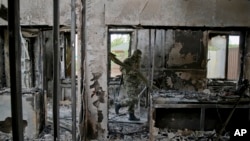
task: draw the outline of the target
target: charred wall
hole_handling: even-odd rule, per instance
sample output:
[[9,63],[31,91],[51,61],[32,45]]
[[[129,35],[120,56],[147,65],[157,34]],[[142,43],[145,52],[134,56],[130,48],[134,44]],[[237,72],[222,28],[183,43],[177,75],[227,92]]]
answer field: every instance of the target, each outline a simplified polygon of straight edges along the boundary
[[[217,29],[204,28],[200,29],[191,27],[183,29],[182,28],[176,29],[171,29],[166,27],[164,28],[135,29],[136,36],[135,34],[133,38],[133,42],[138,42],[131,45],[132,51],[137,48],[143,51],[141,69],[143,73],[149,81],[154,80],[154,84],[163,89],[173,89],[195,91],[202,91],[207,88],[211,89],[211,92],[218,92],[224,89],[231,89],[235,90],[238,82],[243,78],[249,79],[249,75],[248,71],[249,65],[249,33],[244,31],[244,28],[215,28]],[[227,72],[235,72],[236,79],[230,79],[226,74],[224,79],[216,78],[208,78],[207,75],[208,68],[207,64],[209,60],[207,57],[209,36],[211,33],[215,33],[219,35],[239,35],[241,44],[239,45],[239,49],[236,53],[239,57],[237,63],[239,68],[229,67]],[[233,59],[228,57],[227,62]],[[217,80],[223,80],[223,83],[222,83]],[[152,73],[154,74],[152,79]]]
[[[174,89],[183,90],[198,91],[204,89],[206,86],[206,56],[207,52],[206,43],[206,32],[200,31],[189,30],[157,29],[145,29],[141,30],[138,30],[138,43],[137,47],[132,47],[132,49],[135,48],[141,49],[143,53],[142,57],[142,61],[141,68],[145,76],[147,76],[150,81],[150,79],[154,80],[154,84],[160,88],[167,89]],[[153,71],[153,78],[149,78]]]

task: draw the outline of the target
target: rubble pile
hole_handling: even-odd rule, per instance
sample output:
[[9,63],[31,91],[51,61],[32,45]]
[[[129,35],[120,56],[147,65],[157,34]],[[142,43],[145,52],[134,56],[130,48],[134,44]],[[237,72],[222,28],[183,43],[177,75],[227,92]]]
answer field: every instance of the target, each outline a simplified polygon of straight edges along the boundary
[[[163,129],[159,129],[158,135],[156,135],[155,140],[156,141],[211,141],[216,140],[217,137],[216,132],[215,130],[211,131],[195,131],[187,129],[182,130],[178,129],[179,130]],[[220,141],[229,141],[230,138],[229,133],[224,134],[226,135],[220,137]]]
[[109,130],[109,141],[129,141],[133,140],[138,141],[145,141],[149,139],[148,128],[148,127],[143,124],[138,124],[124,123],[120,123],[116,122],[118,123],[110,123],[108,124]]

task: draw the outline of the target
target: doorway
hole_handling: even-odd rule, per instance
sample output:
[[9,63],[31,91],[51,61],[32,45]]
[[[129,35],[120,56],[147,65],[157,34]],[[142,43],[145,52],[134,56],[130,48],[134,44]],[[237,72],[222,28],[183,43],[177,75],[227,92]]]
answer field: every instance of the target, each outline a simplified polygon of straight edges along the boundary
[[[123,78],[120,69],[121,66],[116,63],[111,59],[108,60],[108,88],[109,94],[108,117],[108,126],[109,130],[110,138],[113,138],[119,135],[133,134],[146,129],[143,127],[147,121],[148,113],[146,106],[141,106],[139,103],[135,104],[135,116],[141,119],[138,121],[132,121],[128,120],[128,114],[127,107],[121,107],[118,114],[115,113],[115,104],[128,97],[126,92],[122,78]],[[109,29],[108,36],[108,51],[114,55],[116,59],[122,62],[128,57],[130,57],[133,52],[136,48],[138,40],[136,39],[137,33],[135,29],[124,29],[118,28],[120,29]]]

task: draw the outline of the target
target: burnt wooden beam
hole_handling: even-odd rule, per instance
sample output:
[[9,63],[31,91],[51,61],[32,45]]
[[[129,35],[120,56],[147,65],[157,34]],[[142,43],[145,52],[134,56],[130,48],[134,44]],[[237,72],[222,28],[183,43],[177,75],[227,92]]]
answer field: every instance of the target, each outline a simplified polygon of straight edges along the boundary
[[23,141],[24,136],[23,135],[23,121],[22,114],[23,116],[22,109],[22,103],[21,82],[21,56],[20,31],[20,5],[19,0],[16,0],[12,2],[8,1],[8,17],[9,47],[9,51],[10,73],[10,77],[11,87],[10,85],[11,91],[11,110],[12,118],[16,120],[12,120],[12,130],[13,140],[18,141]]

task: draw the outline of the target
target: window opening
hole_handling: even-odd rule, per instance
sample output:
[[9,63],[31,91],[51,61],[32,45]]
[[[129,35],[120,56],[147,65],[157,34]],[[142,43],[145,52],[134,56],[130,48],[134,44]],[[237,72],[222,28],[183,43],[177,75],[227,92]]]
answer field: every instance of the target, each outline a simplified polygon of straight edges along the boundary
[[239,48],[240,36],[236,35],[216,35],[212,37],[211,37],[208,42],[208,53],[207,57],[208,61],[207,68],[207,78],[214,79],[238,80],[239,62]]
[[[128,57],[129,53],[130,39],[130,34],[122,34],[112,33],[110,36],[110,51],[114,54],[116,55],[117,59],[121,60],[119,61],[124,61],[124,59]],[[115,77],[121,75],[120,68],[120,66],[111,61],[111,72],[110,76],[113,77]]]

